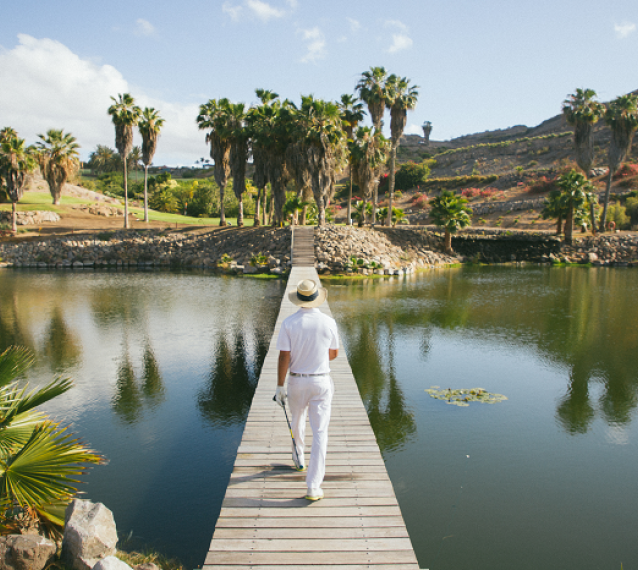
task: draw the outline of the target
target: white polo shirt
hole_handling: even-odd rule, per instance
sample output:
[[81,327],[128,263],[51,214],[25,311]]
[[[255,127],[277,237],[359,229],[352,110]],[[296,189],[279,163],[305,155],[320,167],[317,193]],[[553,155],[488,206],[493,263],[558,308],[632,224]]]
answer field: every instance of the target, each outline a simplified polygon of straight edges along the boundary
[[281,327],[277,343],[277,350],[291,351],[291,358],[290,371],[299,374],[329,374],[329,349],[339,349],[339,343],[337,327],[335,320],[321,312],[318,308],[302,308],[284,320]]

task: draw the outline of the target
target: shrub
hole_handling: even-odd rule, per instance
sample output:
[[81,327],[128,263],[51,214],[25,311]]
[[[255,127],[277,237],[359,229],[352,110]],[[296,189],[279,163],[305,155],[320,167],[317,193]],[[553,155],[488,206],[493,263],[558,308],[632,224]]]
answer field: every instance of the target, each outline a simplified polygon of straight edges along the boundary
[[428,160],[421,163],[408,162],[402,165],[395,173],[395,189],[405,191],[425,183],[430,173],[430,165]]
[[478,188],[466,188],[461,191],[461,195],[466,198],[473,198],[480,195],[481,190]]
[[617,180],[630,177],[638,176],[638,164],[623,163],[620,169],[612,176],[613,180]]
[[545,193],[557,188],[556,183],[556,179],[554,178],[551,179],[546,176],[542,176],[535,180],[527,186],[526,190],[528,193],[535,194]]
[[630,217],[632,225],[638,224],[638,197],[628,197],[625,204],[626,212]]
[[607,214],[607,218],[608,222],[612,221],[616,224],[616,229],[630,229],[630,218],[627,216],[625,207],[617,203],[609,205]]

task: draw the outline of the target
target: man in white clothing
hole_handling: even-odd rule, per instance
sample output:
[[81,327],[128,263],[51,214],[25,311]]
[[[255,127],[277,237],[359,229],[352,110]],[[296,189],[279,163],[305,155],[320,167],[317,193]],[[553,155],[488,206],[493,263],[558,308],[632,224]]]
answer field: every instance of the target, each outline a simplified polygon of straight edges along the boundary
[[[306,499],[315,501],[324,497],[321,487],[324,477],[331,404],[334,388],[330,373],[329,361],[337,358],[339,343],[336,321],[316,308],[327,299],[327,291],[312,280],[303,280],[298,283],[296,291],[289,293],[290,302],[301,307],[298,311],[284,320],[278,337],[277,348],[280,352],[278,366],[278,382],[275,398],[280,405],[284,406],[287,398],[290,405],[293,437],[296,446],[293,450],[293,461],[298,471],[305,471],[304,450],[304,441],[307,412],[314,437],[306,481],[308,488]],[[284,387],[286,376],[290,370],[287,397]]]

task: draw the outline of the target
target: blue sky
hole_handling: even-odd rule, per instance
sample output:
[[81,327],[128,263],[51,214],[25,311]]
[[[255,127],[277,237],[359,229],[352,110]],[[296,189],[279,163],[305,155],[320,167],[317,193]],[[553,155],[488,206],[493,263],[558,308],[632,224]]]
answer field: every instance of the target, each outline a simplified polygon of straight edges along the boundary
[[250,104],[256,102],[254,88],[267,88],[298,102],[302,93],[332,100],[352,91],[361,73],[373,66],[384,66],[389,71],[408,78],[420,87],[419,106],[409,114],[407,132],[418,133],[424,120],[433,122],[432,139],[445,140],[460,135],[523,124],[534,126],[559,112],[562,100],[580,86],[594,89],[604,101],[638,88],[638,3],[634,0],[490,0],[449,0],[443,3],[426,0],[365,1],[307,0],[139,1],[34,0],[3,5],[0,30],[0,127],[10,125],[31,143],[48,128],[64,128],[77,136],[85,159],[98,143],[114,147],[113,129],[106,111],[112,95],[129,91],[141,106],[154,106],[167,119],[154,164],[190,164],[208,154],[203,135],[194,125],[199,105],[211,98],[225,97]]

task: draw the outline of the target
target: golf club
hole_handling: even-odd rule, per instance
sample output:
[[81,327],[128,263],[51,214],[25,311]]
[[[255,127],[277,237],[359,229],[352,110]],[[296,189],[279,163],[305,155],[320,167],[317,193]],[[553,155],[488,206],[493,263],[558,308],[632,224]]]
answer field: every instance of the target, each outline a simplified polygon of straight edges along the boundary
[[[285,414],[286,420],[290,433],[292,439],[293,447],[297,461],[297,465],[303,470],[303,466],[299,459],[299,458],[294,437],[288,417],[285,405],[285,402],[282,406]],[[277,402],[276,397],[277,396],[273,396],[273,401]]]

